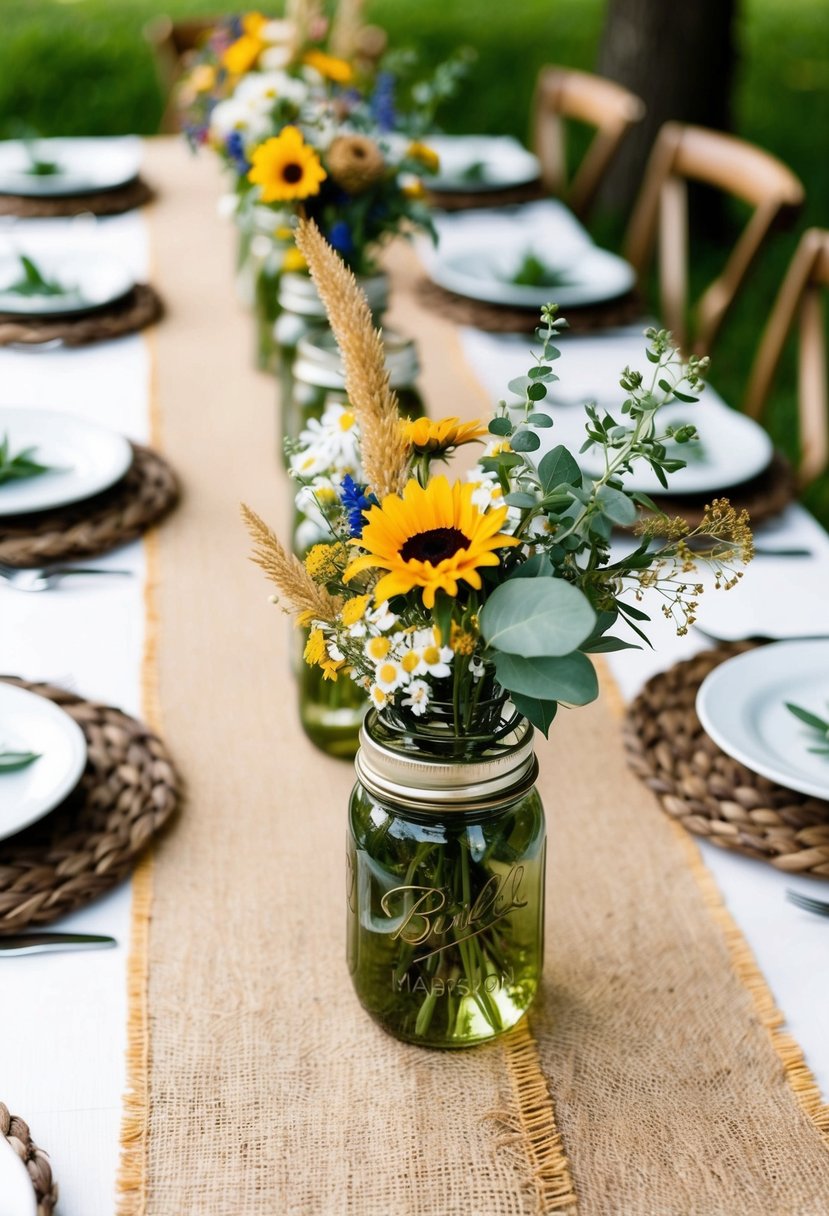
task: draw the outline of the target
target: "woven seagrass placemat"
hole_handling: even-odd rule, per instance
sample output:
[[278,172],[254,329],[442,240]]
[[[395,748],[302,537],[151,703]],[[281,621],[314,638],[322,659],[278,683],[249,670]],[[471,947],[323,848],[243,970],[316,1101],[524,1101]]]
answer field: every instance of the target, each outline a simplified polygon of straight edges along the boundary
[[108,216],[124,213],[144,205],[153,199],[154,191],[142,178],[138,177],[116,189],[83,194],[55,197],[35,197],[0,193],[0,216],[13,216],[21,218],[49,218],[72,217],[81,214],[92,214],[96,216]]
[[4,1104],[0,1102],[0,1134],[4,1137],[25,1166],[33,1187],[37,1202],[37,1216],[51,1216],[55,1209],[58,1199],[58,1188],[53,1179],[48,1155],[34,1143],[27,1124],[19,1117],[11,1114]]
[[21,568],[37,566],[45,562],[64,561],[98,556],[137,538],[162,519],[176,504],[179,494],[178,479],[171,467],[159,454],[144,446],[133,443],[134,461],[127,474],[113,487],[89,499],[57,509],[0,519],[0,561]]
[[160,297],[150,285],[138,283],[125,298],[104,309],[78,316],[47,318],[24,318],[0,313],[0,346],[17,345],[38,345],[48,343],[60,343],[67,346],[78,346],[119,337],[136,332],[158,321],[163,313],[163,305]]
[[652,678],[626,712],[625,741],[631,768],[657,796],[664,810],[689,830],[724,848],[766,861],[786,872],[829,878],[829,803],[785,788],[757,774],[727,755],[705,734],[694,709],[698,687],[710,671],[729,658],[752,647],[747,643],[734,643],[706,651]]
[[524,185],[497,190],[454,192],[427,191],[426,200],[434,208],[447,212],[490,208],[515,205],[535,201],[545,197],[545,192],[540,179]]
[[[531,333],[539,323],[539,310],[497,305],[468,298],[446,290],[424,277],[415,286],[416,295],[421,305],[436,312],[459,325],[470,326],[489,332],[516,333]],[[592,306],[565,310],[569,333],[580,333],[630,324],[642,315],[641,303],[633,292],[622,297]]]
[[60,687],[3,676],[4,682],[32,691],[54,702],[79,724],[87,740],[87,765],[78,785],[68,798],[41,820],[0,843],[0,934],[17,933],[30,926],[47,924],[90,902],[128,876],[152,837],[161,830],[181,804],[182,781],[162,741],[141,722],[114,707],[86,700]]
[[653,496],[654,500],[668,517],[680,516],[693,526],[700,524],[707,505],[714,498],[726,496],[735,508],[748,511],[752,524],[757,525],[777,515],[795,499],[795,483],[790,465],[781,454],[776,453],[767,469],[751,480],[740,485],[700,495],[680,496]]

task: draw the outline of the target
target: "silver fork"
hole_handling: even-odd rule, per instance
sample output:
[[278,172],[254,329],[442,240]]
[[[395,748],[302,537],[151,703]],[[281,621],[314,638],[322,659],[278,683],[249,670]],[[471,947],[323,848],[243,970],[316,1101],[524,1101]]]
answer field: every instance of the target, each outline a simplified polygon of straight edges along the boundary
[[799,908],[817,915],[829,918],[829,902],[813,898],[791,889],[786,889],[786,899]]
[[118,569],[72,566],[65,566],[58,564],[23,569],[0,563],[0,580],[16,590],[27,592],[37,592],[50,590],[58,586],[64,579],[77,576],[98,576],[131,577],[132,571]]

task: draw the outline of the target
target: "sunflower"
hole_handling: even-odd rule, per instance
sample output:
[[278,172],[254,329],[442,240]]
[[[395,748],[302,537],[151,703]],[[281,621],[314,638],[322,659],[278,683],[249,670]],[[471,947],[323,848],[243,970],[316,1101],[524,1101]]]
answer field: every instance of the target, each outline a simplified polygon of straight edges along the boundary
[[353,78],[353,71],[351,65],[343,59],[330,55],[318,50],[310,50],[303,57],[303,63],[315,70],[323,77],[337,84],[349,84]]
[[441,588],[451,596],[457,595],[459,579],[476,589],[482,586],[479,568],[499,565],[499,558],[493,550],[521,543],[518,539],[498,532],[507,516],[507,506],[483,514],[471,502],[474,486],[458,482],[450,486],[446,477],[432,478],[424,488],[415,479],[408,482],[402,495],[387,495],[383,502],[366,513],[367,523],[358,544],[368,552],[351,562],[344,574],[346,582],[365,569],[377,567],[387,571],[374,590],[376,604],[419,586],[425,607],[430,610],[434,605],[437,590]]
[[409,420],[403,422],[403,433],[406,440],[413,448],[418,455],[425,454],[433,455],[444,454],[460,445],[474,441],[487,434],[487,430],[477,422],[461,423],[457,417],[449,417],[438,420],[433,420],[423,417],[413,421]]
[[297,127],[289,125],[284,128],[279,136],[268,139],[254,151],[248,180],[261,187],[261,199],[264,203],[308,198],[319,193],[320,185],[327,175],[313,149],[305,143],[301,133]]

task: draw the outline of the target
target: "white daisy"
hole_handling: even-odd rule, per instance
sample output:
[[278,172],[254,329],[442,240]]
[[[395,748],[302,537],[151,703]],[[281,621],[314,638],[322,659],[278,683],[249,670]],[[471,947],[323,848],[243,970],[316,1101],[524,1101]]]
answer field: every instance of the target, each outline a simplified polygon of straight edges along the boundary
[[376,684],[372,684],[369,690],[369,698],[376,709],[381,710],[388,705],[392,698]]
[[410,678],[399,662],[392,658],[387,658],[379,663],[375,669],[375,683],[383,692],[392,693],[409,682]]
[[430,689],[426,681],[415,679],[406,687],[406,694],[402,702],[403,706],[410,708],[415,716],[422,716],[428,707],[430,695]]

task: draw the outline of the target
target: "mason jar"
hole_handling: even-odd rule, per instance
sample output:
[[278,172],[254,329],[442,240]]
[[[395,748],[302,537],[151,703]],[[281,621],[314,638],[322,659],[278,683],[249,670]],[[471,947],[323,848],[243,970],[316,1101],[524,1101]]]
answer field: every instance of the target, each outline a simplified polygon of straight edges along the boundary
[[[278,365],[277,433],[279,437],[279,451],[284,460],[284,438],[296,438],[300,429],[292,411],[293,389],[293,368],[299,342],[315,330],[328,328],[327,314],[310,275],[290,272],[281,275],[278,296],[278,315],[274,328]],[[358,282],[365,293],[374,318],[379,322],[388,304],[389,284],[385,273],[359,279]]]
[[[311,418],[319,419],[327,405],[333,402],[346,403],[345,374],[336,340],[329,328],[311,332],[298,341],[293,371],[293,393],[291,416],[296,427],[295,439]],[[383,342],[391,386],[398,397],[401,418],[418,418],[424,415],[424,403],[416,383],[420,370],[420,363],[415,343],[394,330],[386,329],[383,333]]]
[[515,1025],[529,1009],[540,983],[543,965],[545,830],[543,808],[535,785],[537,769],[531,724],[515,714],[495,736],[453,742],[451,747],[435,750],[434,739],[389,723],[373,709],[366,717],[355,762],[357,780],[350,802],[347,849],[348,963],[356,993],[365,1010],[386,1030],[402,1040],[433,1048],[461,1048],[489,1041]]

